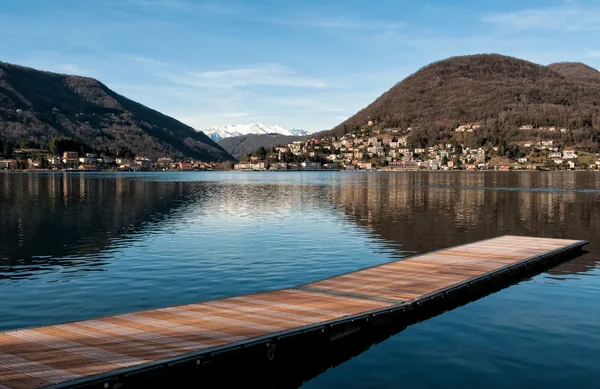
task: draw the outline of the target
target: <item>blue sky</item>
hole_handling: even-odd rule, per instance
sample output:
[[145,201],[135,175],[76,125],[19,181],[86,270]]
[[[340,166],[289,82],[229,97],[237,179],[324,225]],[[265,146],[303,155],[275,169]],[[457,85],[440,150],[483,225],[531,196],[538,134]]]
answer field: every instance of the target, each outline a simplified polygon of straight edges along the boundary
[[456,55],[494,52],[518,57],[544,64],[559,61],[580,61],[600,69],[600,5],[597,1],[559,0],[544,1],[514,0],[496,1],[306,0],[1,0],[0,9],[0,60],[48,70],[98,78],[117,92],[174,117],[198,129],[229,123],[247,123],[262,120],[268,123],[312,130],[330,129],[365,106],[402,79],[430,62]]

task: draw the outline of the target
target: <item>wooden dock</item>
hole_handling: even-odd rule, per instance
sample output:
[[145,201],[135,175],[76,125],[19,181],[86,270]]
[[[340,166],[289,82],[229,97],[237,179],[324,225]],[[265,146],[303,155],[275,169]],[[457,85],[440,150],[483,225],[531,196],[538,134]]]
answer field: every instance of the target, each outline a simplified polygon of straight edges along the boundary
[[510,236],[504,236],[413,257],[288,289],[179,306],[165,308],[38,328],[0,332],[0,389],[28,389],[48,386],[54,388],[121,388],[141,377],[164,374],[184,369],[199,369],[227,353],[261,355],[266,363],[277,360],[288,340],[318,336],[329,341],[345,336],[376,321],[396,320],[423,306],[460,293],[467,294],[477,286],[499,280],[513,280],[521,270],[572,254],[585,245],[586,241]]

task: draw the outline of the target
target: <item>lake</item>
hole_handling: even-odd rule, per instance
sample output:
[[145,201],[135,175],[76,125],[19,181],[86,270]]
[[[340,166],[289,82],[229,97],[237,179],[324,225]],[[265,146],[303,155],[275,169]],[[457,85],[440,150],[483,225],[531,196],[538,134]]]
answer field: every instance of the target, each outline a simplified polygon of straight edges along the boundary
[[505,234],[524,235],[588,240],[587,254],[513,286],[409,328],[351,360],[307,382],[302,388],[370,388],[389,387],[426,388],[478,387],[495,388],[597,388],[600,337],[600,174],[591,172],[442,172],[438,173],[264,172],[184,172],[180,173],[62,173],[34,174],[0,173],[0,330],[44,325],[283,288],[425,252]]

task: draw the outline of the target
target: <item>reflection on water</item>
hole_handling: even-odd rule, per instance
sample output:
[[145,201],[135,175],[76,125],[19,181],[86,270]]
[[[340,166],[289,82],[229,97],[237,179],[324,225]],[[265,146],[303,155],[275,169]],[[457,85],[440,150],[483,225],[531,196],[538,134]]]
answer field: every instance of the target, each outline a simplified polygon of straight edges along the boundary
[[109,257],[97,254],[114,246],[126,245],[131,236],[140,233],[149,224],[161,222],[166,214],[176,206],[182,188],[174,182],[155,184],[122,178],[111,180],[91,179],[83,174],[60,174],[38,175],[5,175],[0,182],[1,199],[0,218],[0,228],[3,232],[0,238],[0,277],[18,278],[35,276],[36,272],[50,270],[59,267],[76,267],[78,271],[99,270]]
[[546,173],[489,173],[437,174],[410,173],[406,174],[379,174],[363,175],[362,179],[353,185],[339,185],[334,191],[332,202],[340,205],[347,214],[352,215],[359,224],[369,227],[385,240],[399,243],[407,251],[424,252],[439,249],[466,242],[484,239],[505,234],[581,239],[588,239],[590,255],[561,266],[553,271],[571,273],[585,272],[597,265],[600,243],[596,238],[600,230],[600,174]]
[[[598,276],[600,219],[600,174],[560,172],[535,173],[205,173],[89,174],[0,174],[0,308],[0,330],[54,323],[285,287],[400,258],[415,252],[424,252],[504,234],[558,237],[590,240],[589,254],[477,302],[415,326],[345,364],[309,382],[306,387],[368,387],[397,386],[397,382],[409,382],[409,387],[448,387],[444,382],[461,386],[484,382],[489,387],[530,387],[531,382],[549,387],[563,387],[574,382],[582,388],[593,374],[592,356],[600,354],[600,318]],[[559,359],[576,367],[577,375],[559,376]],[[434,369],[446,375],[444,379],[427,374]]]

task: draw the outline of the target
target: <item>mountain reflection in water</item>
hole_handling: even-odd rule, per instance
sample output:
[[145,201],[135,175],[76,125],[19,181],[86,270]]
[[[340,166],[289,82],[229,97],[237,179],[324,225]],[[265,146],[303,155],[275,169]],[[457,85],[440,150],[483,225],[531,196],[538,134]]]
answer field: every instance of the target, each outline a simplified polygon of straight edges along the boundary
[[[410,380],[411,387],[443,387],[444,380],[428,376],[423,370],[444,369],[450,384],[463,385],[476,376],[489,387],[526,387],[528,374],[545,376],[541,381],[546,388],[566,386],[570,378],[581,388],[593,374],[592,356],[600,353],[600,320],[598,272],[600,249],[600,174],[563,172],[479,173],[202,173],[116,173],[0,174],[0,293],[4,298],[0,308],[0,330],[36,326],[282,288],[429,251],[505,234],[581,239],[590,240],[589,253],[524,282],[405,331],[347,363],[309,382],[306,387],[361,387],[393,385],[392,379]],[[555,364],[560,357],[561,352],[565,366],[577,366],[577,378],[560,376]],[[462,347],[479,348],[487,365],[476,367],[477,357],[459,352]],[[509,343],[520,355],[489,348]],[[458,348],[451,356],[438,348],[439,343]],[[486,384],[507,375],[512,377],[503,384]],[[446,361],[449,371],[431,360],[436,358]],[[569,340],[569,347],[555,344],[555,339]],[[515,322],[504,322],[513,312]],[[408,363],[404,370],[392,367]]]

